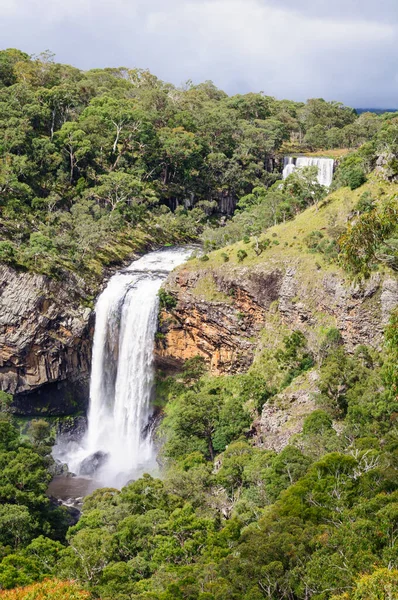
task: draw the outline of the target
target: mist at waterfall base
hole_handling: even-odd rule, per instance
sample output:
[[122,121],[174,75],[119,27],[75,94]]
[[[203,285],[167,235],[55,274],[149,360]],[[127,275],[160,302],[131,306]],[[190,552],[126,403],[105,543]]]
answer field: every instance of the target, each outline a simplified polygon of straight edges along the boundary
[[157,326],[158,302],[158,291],[169,273],[177,266],[185,262],[193,250],[181,247],[152,252],[133,262],[129,267],[113,276],[95,306],[96,321],[94,337],[87,432],[80,442],[59,438],[53,450],[53,455],[56,460],[67,464],[70,472],[80,476],[90,476],[96,480],[95,487],[104,486],[121,487],[146,472],[157,472],[156,454],[150,429],[151,401],[154,380],[153,359],[154,342]]
[[284,160],[283,179],[285,179],[296,170],[302,168],[310,166],[316,166],[318,169],[318,182],[325,187],[330,187],[333,180],[334,164],[334,160],[329,158],[311,157],[299,157],[295,158],[286,156]]

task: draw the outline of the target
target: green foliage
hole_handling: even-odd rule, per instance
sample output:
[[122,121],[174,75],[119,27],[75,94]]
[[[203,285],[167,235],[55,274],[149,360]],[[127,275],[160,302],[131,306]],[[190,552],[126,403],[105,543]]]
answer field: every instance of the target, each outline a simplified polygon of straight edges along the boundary
[[280,367],[285,373],[283,384],[283,387],[288,386],[293,380],[296,377],[314,366],[314,361],[312,355],[307,348],[307,343],[304,334],[299,331],[295,331],[290,336],[286,336],[283,341],[284,349],[278,350],[275,355],[275,357]]
[[[183,374],[184,381],[192,386],[192,391],[181,393],[166,406],[166,416],[160,428],[167,439],[164,450],[166,455],[170,458],[177,459],[183,455],[195,452],[200,452],[208,459],[213,460],[218,452],[222,452],[229,443],[249,428],[251,420],[250,412],[245,405],[248,398],[248,391],[242,390],[240,384],[235,390],[233,381],[227,382],[225,389],[222,381],[203,378],[197,379],[204,372],[204,361],[198,357],[186,362]],[[190,369],[186,370],[187,362]]]
[[[8,412],[10,396],[0,393],[0,589],[29,586],[25,591],[0,592],[4,598],[85,598],[81,585],[103,600],[304,600],[392,598],[396,588],[398,508],[397,474],[398,354],[398,315],[394,312],[385,335],[385,347],[379,352],[362,346],[347,354],[340,331],[334,327],[320,333],[318,342],[297,330],[285,336],[270,357],[280,377],[256,364],[245,374],[210,377],[204,357],[191,357],[175,377],[157,377],[156,401],[165,414],[159,432],[162,480],[145,475],[120,490],[102,489],[85,498],[80,521],[68,530],[67,510],[53,505],[46,495],[52,465],[50,429],[43,420],[35,420],[22,440]],[[50,53],[31,58],[15,49],[0,52],[0,160],[1,224],[0,261],[60,278],[70,269],[86,277],[100,276],[101,265],[121,260],[135,249],[196,239],[203,232],[206,252],[240,239],[251,245],[239,250],[238,261],[253,260],[285,239],[263,235],[269,227],[291,218],[310,205],[317,216],[325,194],[312,169],[297,171],[283,182],[266,170],[283,144],[293,140],[300,149],[345,145],[358,149],[340,162],[334,184],[358,188],[379,159],[382,176],[392,180],[398,172],[397,118],[357,114],[340,104],[312,98],[306,104],[277,100],[259,93],[229,97],[209,82],[177,89],[142,70],[102,69],[85,72],[55,63]],[[381,198],[373,185],[372,195],[359,193],[351,223],[338,242],[340,222],[332,219],[325,229],[318,223],[306,229],[306,248],[333,260],[341,247],[340,261],[351,273],[368,275],[377,262],[396,268],[397,248],[396,198]],[[301,420],[298,386],[311,377],[317,409],[304,418],[302,432],[289,437],[289,445],[279,448],[267,434],[260,415],[268,401],[270,412],[287,395]],[[177,298],[162,289],[158,294],[161,308],[173,310]],[[224,203],[239,205],[235,216],[219,221],[219,212]],[[33,584],[45,578],[62,577],[77,583],[48,582]],[[226,263],[234,256],[227,250],[220,257]],[[294,381],[315,366],[314,372]]]
[[256,240],[252,245],[252,247],[254,251],[257,256],[261,255],[266,249],[270,246],[271,242],[269,239],[259,240],[257,237]]
[[341,185],[350,187],[351,190],[354,190],[362,186],[366,181],[366,175],[364,169],[359,166],[352,165],[354,166],[346,167],[341,169],[339,175],[339,182]]
[[370,191],[365,191],[361,196],[356,206],[356,210],[360,214],[370,212],[375,208],[375,202]]
[[[331,126],[339,130],[355,120],[354,111],[336,103],[312,99],[306,104],[277,100],[259,93],[229,97],[210,82],[178,89],[139,69],[97,69],[86,72],[56,62],[49,51],[33,58],[13,48],[0,53],[0,185],[2,206],[0,260],[18,267],[60,278],[68,271],[78,272],[88,278],[101,277],[101,267],[154,243],[180,243],[198,238],[206,224],[217,245],[223,245],[237,235],[239,239],[291,216],[293,200],[275,185],[281,174],[267,170],[283,144],[293,136],[301,140],[315,128]],[[220,213],[225,197],[231,205],[238,203],[241,214],[216,233],[210,223],[214,214]]]
[[338,244],[335,240],[326,238],[322,232],[318,231],[313,231],[303,240],[311,253],[317,252],[323,254],[327,260],[334,260],[338,258],[339,250]]
[[340,346],[343,344],[343,340],[342,336],[340,332],[337,328],[331,328],[326,331],[324,338],[321,343],[319,351],[321,362],[326,358]]
[[323,240],[324,236],[323,232],[317,231],[313,231],[304,239],[305,243],[310,250],[312,250],[316,251],[319,245],[321,240]]
[[341,263],[347,270],[359,275],[368,276],[373,265],[378,262],[383,263],[396,270],[398,269],[398,207],[396,199],[392,197],[374,208],[360,215],[354,223],[349,225],[345,234],[340,238],[339,243],[341,251],[340,256]]
[[290,197],[291,201],[295,206],[296,211],[305,207],[313,205],[317,206],[320,201],[327,195],[327,189],[317,181],[318,171],[317,167],[310,166],[299,169],[296,169],[292,174],[287,177],[283,183],[283,190],[286,195]]
[[41,419],[39,420],[33,420],[30,425],[28,433],[31,439],[34,446],[40,446],[48,442],[51,435],[51,426],[46,420]]
[[[378,135],[380,119],[365,114],[358,118],[352,110],[338,103],[313,98],[304,104],[253,94],[229,97],[211,83],[176,88],[139,69],[97,69],[85,72],[57,63],[48,51],[34,58],[14,49],[1,51],[0,62],[0,182],[2,213],[0,260],[16,266],[60,278],[69,269],[92,279],[100,276],[101,267],[154,243],[180,243],[198,238],[206,226],[205,242],[211,247],[221,247],[237,239],[258,234],[269,226],[289,218],[306,205],[319,202],[323,192],[313,179],[303,176],[293,178],[280,189],[280,173],[268,170],[283,144],[293,139],[305,150],[309,144],[329,144],[339,137],[353,147]],[[238,204],[239,213],[222,228],[214,228],[218,221],[212,216],[221,213],[226,198],[231,206]],[[383,129],[380,141],[391,138],[390,132]]]
[[[205,364],[202,357],[191,358],[169,386],[169,398],[161,431],[165,444],[161,457],[166,460],[162,480],[145,475],[120,490],[99,489],[85,499],[80,521],[69,529],[65,546],[42,535],[32,539],[43,513],[35,507],[40,486],[26,504],[4,499],[0,509],[2,558],[0,565],[0,585],[4,588],[29,584],[44,577],[60,576],[85,586],[104,600],[184,598],[223,600],[227,598],[273,598],[304,598],[307,589],[313,590],[312,597],[352,600],[386,594],[395,585],[394,572],[381,572],[396,565],[395,531],[398,525],[396,438],[396,368],[398,351],[397,314],[393,315],[386,331],[386,345],[382,362],[376,352],[360,346],[350,357],[345,353],[339,330],[331,328],[324,333],[316,386],[320,389],[319,401],[330,405],[312,412],[304,419],[303,432],[290,438],[290,445],[276,452],[253,443],[252,420],[278,390],[269,390],[266,374],[250,373],[226,377],[210,377],[204,374]],[[286,336],[277,355],[280,366],[289,373],[300,369],[310,355],[305,337],[299,331]],[[20,443],[8,421],[2,437],[10,455],[1,472],[7,474]],[[29,452],[22,460],[31,475],[35,470]],[[331,416],[339,421],[336,430]]]
[[172,295],[168,293],[162,288],[161,288],[158,293],[160,307],[162,308],[171,310],[177,306],[177,299]]
[[7,413],[11,404],[13,399],[12,395],[0,390],[0,414],[3,413]]
[[186,360],[184,364],[183,369],[182,375],[184,383],[192,385],[196,383],[205,373],[207,369],[206,361],[203,356],[198,355]]
[[355,588],[352,593],[342,595],[337,597],[335,595],[332,600],[392,600],[396,596],[396,592],[398,588],[398,570],[396,569],[378,568],[373,573],[363,575],[357,580]]
[[245,258],[247,258],[248,255],[246,251],[242,249],[239,249],[237,252],[237,257],[239,262],[243,262]]
[[332,429],[332,420],[330,416],[325,411],[321,410],[316,410],[311,413],[305,420],[303,426],[303,435],[314,434],[322,434]]
[[8,264],[12,264],[15,262],[16,256],[16,251],[15,247],[11,242],[7,241],[0,241],[0,261],[1,261]]
[[15,549],[19,547],[24,541],[29,540],[32,530],[32,519],[27,507],[10,504],[0,504],[0,542],[4,547],[9,545]]

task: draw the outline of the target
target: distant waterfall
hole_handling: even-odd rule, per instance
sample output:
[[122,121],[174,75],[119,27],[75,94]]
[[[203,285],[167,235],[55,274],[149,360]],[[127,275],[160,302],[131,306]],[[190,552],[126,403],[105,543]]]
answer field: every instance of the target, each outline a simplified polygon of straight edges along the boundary
[[191,252],[185,249],[171,249],[151,253],[132,263],[130,267],[112,277],[97,302],[95,309],[96,317],[90,389],[90,405],[88,417],[88,430],[81,444],[59,444],[54,457],[67,462],[70,471],[79,475],[94,475],[102,484],[121,486],[130,479],[156,467],[156,459],[150,435],[145,434],[151,413],[151,395],[154,381],[153,362],[154,339],[157,327],[158,293],[162,283],[172,269],[186,260]]
[[306,157],[285,157],[284,162],[283,179],[285,179],[297,169],[310,166],[317,166],[318,170],[318,182],[325,187],[330,187],[333,181],[334,161],[333,159],[313,157]]

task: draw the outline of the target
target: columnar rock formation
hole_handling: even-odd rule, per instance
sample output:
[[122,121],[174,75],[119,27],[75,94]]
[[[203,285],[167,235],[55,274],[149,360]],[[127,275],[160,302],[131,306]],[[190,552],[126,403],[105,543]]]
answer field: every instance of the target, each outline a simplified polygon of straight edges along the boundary
[[86,406],[91,355],[92,335],[91,309],[83,306],[84,299],[88,300],[88,293],[84,285],[76,278],[61,282],[52,280],[42,275],[17,272],[9,267],[0,265],[0,389],[14,395],[16,411],[25,414],[69,414],[74,413]]

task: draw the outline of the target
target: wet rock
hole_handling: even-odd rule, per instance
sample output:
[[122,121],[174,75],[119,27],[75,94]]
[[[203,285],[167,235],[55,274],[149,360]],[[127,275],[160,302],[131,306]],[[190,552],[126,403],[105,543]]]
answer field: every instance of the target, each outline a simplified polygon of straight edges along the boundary
[[71,527],[77,524],[80,518],[81,514],[81,510],[83,503],[83,499],[79,499],[82,501],[79,503],[76,502],[76,505],[72,506],[73,505],[65,505],[66,507],[67,512],[68,516],[68,523],[70,527]]
[[80,466],[79,474],[83,476],[90,476],[94,475],[97,470],[104,465],[107,460],[109,455],[101,451],[97,451],[83,460]]
[[80,441],[83,437],[86,431],[87,427],[87,417],[80,415],[73,417],[68,417],[64,419],[59,420],[57,428],[57,439],[68,442],[75,441]]
[[57,459],[55,459],[53,464],[48,468],[49,472],[53,477],[55,476],[66,475],[68,472],[68,468],[67,464]]

